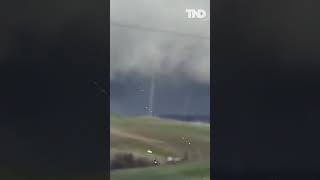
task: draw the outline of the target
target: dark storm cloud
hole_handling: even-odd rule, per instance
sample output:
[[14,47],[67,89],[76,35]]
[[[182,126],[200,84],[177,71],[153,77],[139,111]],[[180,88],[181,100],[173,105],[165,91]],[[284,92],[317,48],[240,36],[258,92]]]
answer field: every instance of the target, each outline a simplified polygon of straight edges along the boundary
[[[192,82],[188,79],[179,78],[179,81],[171,81],[166,78],[156,78],[155,88],[154,105],[153,109],[154,113],[159,115],[170,114],[193,115],[209,115],[210,109],[210,90],[208,86],[202,83]],[[143,115],[148,113],[147,107],[149,106],[150,80],[142,77],[139,78],[130,76],[132,77],[122,78],[111,82],[111,111],[114,112],[138,115]]]
[[[162,30],[168,30],[208,37],[207,39],[196,38],[185,36],[181,37],[173,34],[162,32],[150,32],[137,29],[129,29],[111,24],[111,79],[120,74],[135,73],[148,77],[152,74],[166,74],[170,76],[183,73],[192,80],[204,83],[209,83],[210,77],[210,62],[209,41],[209,29],[210,31],[209,18],[210,14],[209,7],[210,3],[208,0],[196,1],[177,1],[159,0],[151,2],[146,0],[141,0],[133,2],[125,0],[115,0],[111,2],[111,22],[118,22],[131,25],[137,25],[145,27],[151,27]],[[187,8],[204,8],[207,12],[207,18],[199,20],[188,19],[185,10]]]
[[[111,30],[110,34],[111,38],[111,61],[110,65],[111,81],[111,111],[129,114],[147,114],[146,108],[153,104],[153,110],[155,114],[165,114],[169,113],[178,114],[192,113],[199,114],[209,114],[209,100],[210,94],[209,90],[210,80],[210,45],[209,36],[210,26],[209,21],[210,13],[209,8],[210,4],[209,0],[194,1],[192,0],[184,1],[180,0],[176,1],[162,0],[151,1],[145,0],[132,1],[124,0],[111,0]],[[207,10],[207,17],[204,19],[188,19],[185,10],[186,8],[203,9]],[[137,28],[129,28],[117,26],[117,23],[132,25],[140,27],[149,27],[156,30],[150,31]],[[180,36],[175,33],[159,32],[156,29],[183,33],[198,36],[204,36],[208,38],[202,38],[185,35],[186,36]],[[153,75],[155,79],[154,96],[150,95],[152,91],[150,87]]]

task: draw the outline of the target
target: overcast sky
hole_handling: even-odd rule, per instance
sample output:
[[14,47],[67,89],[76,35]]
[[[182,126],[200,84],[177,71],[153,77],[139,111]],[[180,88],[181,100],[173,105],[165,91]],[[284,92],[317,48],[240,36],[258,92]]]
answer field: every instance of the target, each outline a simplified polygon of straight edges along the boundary
[[[154,85],[153,111],[157,114],[183,114],[187,113],[198,114],[209,114],[209,100],[210,94],[209,90],[210,80],[210,43],[209,39],[210,35],[209,10],[210,0],[204,0],[199,1],[189,0],[179,0],[175,1],[165,0],[153,0],[155,1],[141,0],[134,1],[126,0],[111,0],[111,65],[110,69],[111,77],[111,111],[114,111],[127,114],[143,114],[150,105],[151,80],[154,74]],[[186,8],[203,9],[208,13],[205,19],[188,19],[185,10]],[[183,35],[178,35],[174,33],[162,32],[164,31],[170,31],[193,35],[195,36]],[[155,29],[155,31],[151,30],[138,29],[142,27]],[[118,26],[117,24],[128,25],[129,27]],[[138,28],[130,28],[133,26]]]

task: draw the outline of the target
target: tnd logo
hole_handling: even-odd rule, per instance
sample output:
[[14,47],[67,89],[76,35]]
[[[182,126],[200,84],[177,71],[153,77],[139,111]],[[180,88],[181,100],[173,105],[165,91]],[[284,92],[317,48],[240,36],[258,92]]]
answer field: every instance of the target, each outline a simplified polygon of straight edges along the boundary
[[187,9],[185,10],[188,15],[189,20],[190,19],[195,18],[197,18],[201,19],[206,17],[206,11],[203,9]]

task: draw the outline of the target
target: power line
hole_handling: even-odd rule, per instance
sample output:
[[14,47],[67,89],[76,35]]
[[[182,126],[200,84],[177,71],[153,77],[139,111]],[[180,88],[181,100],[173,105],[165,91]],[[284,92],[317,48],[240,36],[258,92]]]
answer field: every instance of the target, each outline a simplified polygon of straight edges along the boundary
[[117,22],[111,21],[110,24],[114,26],[125,28],[131,29],[135,29],[145,31],[154,32],[167,33],[179,36],[182,36],[196,38],[201,39],[208,40],[211,38],[208,36],[204,36],[192,34],[179,32],[177,31],[167,30],[154,28],[150,27],[146,27],[137,25],[129,24],[124,24]]

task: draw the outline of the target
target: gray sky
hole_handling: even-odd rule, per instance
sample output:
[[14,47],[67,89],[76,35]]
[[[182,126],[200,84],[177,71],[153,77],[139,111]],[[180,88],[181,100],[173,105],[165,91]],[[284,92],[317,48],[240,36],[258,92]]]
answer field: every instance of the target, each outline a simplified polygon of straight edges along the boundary
[[[139,0],[135,1],[125,0],[111,0],[111,7],[111,105],[111,111],[134,114],[141,113],[145,111],[143,107],[148,106],[150,91],[150,83],[153,73],[155,77],[154,100],[154,109],[155,113],[185,113],[189,109],[196,114],[209,114],[210,53],[209,38],[210,26],[209,19],[210,16],[209,7],[210,0],[178,0],[174,1],[166,0]],[[186,8],[203,9],[207,11],[207,17],[203,19],[188,19],[185,10]],[[139,29],[139,27],[144,27],[168,31],[179,32],[187,34],[192,34],[196,36],[203,36],[208,38],[201,38],[190,36],[180,36],[173,33],[151,31]],[[132,26],[139,26],[136,29],[116,26],[117,23]],[[170,101],[163,101],[170,96]],[[135,103],[135,107],[131,106]]]

